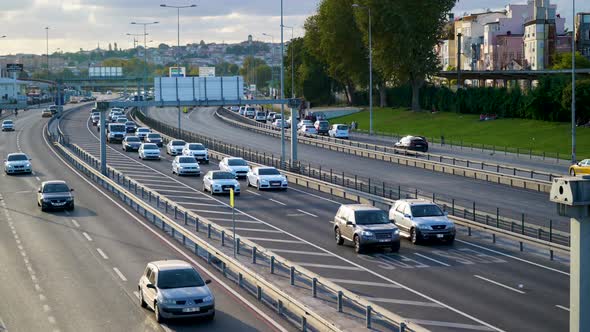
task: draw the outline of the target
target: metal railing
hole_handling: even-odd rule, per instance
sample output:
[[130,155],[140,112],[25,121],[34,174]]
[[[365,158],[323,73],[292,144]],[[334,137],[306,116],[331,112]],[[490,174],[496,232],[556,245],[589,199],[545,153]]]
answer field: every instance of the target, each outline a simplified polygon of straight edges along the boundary
[[[180,205],[109,166],[107,176],[100,174],[100,159],[74,144],[62,145],[63,139],[61,130],[56,133],[48,130],[46,134],[58,151],[87,176],[108,190],[156,226],[218,270],[227,278],[249,292],[259,301],[273,308],[277,313],[290,321],[303,331],[337,331],[350,328],[341,326],[354,319],[358,325],[377,330],[400,331],[427,331],[427,330],[363,298],[304,268],[292,263],[286,259],[238,235],[234,238],[232,231],[218,225]],[[292,292],[286,292],[275,283],[288,279],[288,285],[294,286]],[[301,303],[299,299],[308,296],[316,300],[312,306]],[[235,242],[238,259],[230,257]],[[333,317],[332,321],[325,317]]]

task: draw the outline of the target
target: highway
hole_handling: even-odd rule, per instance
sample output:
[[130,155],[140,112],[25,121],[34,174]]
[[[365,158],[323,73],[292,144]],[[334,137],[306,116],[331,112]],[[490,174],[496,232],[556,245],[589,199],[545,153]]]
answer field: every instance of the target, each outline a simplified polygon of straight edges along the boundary
[[[345,201],[299,187],[292,187],[286,192],[261,192],[251,189],[244,191],[237,201],[238,234],[251,240],[393,311],[434,331],[481,330],[494,330],[498,331],[521,330],[549,331],[566,329],[568,324],[567,308],[569,287],[568,266],[555,262],[550,262],[532,255],[517,253],[460,235],[453,246],[439,245],[414,246],[403,240],[400,253],[380,252],[356,255],[350,246],[339,247],[335,244],[330,223],[339,205]],[[107,160],[110,165],[200,215],[223,226],[231,226],[231,211],[228,206],[228,198],[223,196],[212,197],[202,192],[202,180],[198,178],[172,176],[169,155],[161,161],[140,161],[135,153],[123,153],[120,145],[109,145]],[[94,155],[98,155],[97,131],[88,123],[88,111],[69,113],[62,121],[62,129],[71,141]],[[218,167],[213,160],[210,165],[202,165],[202,172]],[[257,141],[258,135],[248,132],[251,145]],[[228,137],[238,130],[231,127]],[[195,130],[201,134],[202,122]],[[553,317],[548,321],[538,317]],[[199,122],[192,119],[191,126]]]
[[[209,285],[216,296],[217,315],[213,322],[185,321],[167,323],[161,326],[155,322],[153,312],[138,306],[137,282],[148,261],[164,259],[193,260],[193,256],[161,235],[132,210],[121,204],[81,176],[54,154],[41,133],[48,119],[42,119],[38,110],[19,113],[16,132],[0,133],[0,149],[4,158],[7,153],[22,151],[31,156],[34,171],[33,175],[0,176],[0,294],[4,294],[0,306],[0,330],[17,331],[241,331],[290,331],[294,329],[264,307],[249,302],[250,296],[232,286],[226,287],[223,277],[218,272],[202,269],[201,261],[192,261],[204,277],[214,281]],[[42,213],[35,203],[36,191],[41,182],[49,179],[64,179],[75,189],[76,209],[71,212],[54,212]],[[246,298],[245,302],[238,299],[238,295]]]
[[[394,184],[399,184],[403,187],[415,188],[454,198],[459,206],[470,207],[475,200],[477,208],[494,213],[499,206],[501,215],[520,221],[523,212],[527,222],[548,226],[550,218],[554,221],[553,226],[559,230],[569,231],[569,221],[565,218],[557,216],[554,205],[549,202],[547,194],[525,190],[468,178],[424,170],[356,156],[303,144],[298,144],[299,159],[304,163],[310,162],[316,165],[322,165],[322,169],[333,169]],[[220,139],[226,142],[280,156],[280,139],[234,127],[226,123],[214,116],[215,108],[202,108],[182,115],[183,127],[201,134]],[[154,111],[149,114],[156,119],[172,125],[177,125],[177,111],[172,109],[159,109]],[[287,158],[289,158],[289,142],[287,142]]]

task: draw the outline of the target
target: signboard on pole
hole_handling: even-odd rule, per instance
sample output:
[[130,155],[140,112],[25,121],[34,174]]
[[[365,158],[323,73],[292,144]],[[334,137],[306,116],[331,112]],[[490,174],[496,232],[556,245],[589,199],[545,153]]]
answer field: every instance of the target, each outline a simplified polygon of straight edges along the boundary
[[169,67],[169,77],[186,77],[186,67]]
[[6,68],[7,72],[22,72],[23,70],[23,64],[6,64]]
[[215,77],[215,67],[199,67],[199,77]]

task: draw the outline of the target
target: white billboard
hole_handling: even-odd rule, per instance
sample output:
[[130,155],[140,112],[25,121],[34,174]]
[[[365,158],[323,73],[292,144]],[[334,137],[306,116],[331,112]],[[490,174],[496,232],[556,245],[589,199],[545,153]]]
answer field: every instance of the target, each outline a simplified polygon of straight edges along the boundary
[[215,67],[199,67],[199,77],[215,77]]
[[222,77],[156,77],[154,80],[155,101],[196,101],[233,100],[244,99],[244,81],[242,76],[224,76]]
[[169,67],[169,77],[186,77],[186,67]]
[[89,77],[122,77],[123,75],[122,67],[89,67]]

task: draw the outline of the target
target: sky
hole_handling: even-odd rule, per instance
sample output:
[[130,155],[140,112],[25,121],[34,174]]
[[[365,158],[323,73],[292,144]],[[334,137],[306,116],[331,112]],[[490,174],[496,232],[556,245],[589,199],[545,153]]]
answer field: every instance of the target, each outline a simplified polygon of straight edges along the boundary
[[[271,37],[262,34],[272,35],[275,42],[280,42],[280,0],[0,0],[0,36],[6,35],[6,38],[0,39],[0,54],[31,53],[46,54],[46,30],[49,36],[49,52],[86,50],[98,47],[107,48],[109,43],[117,43],[120,48],[132,48],[134,39],[126,33],[139,34],[143,33],[143,27],[129,24],[133,22],[160,22],[147,28],[147,41],[149,46],[156,46],[160,43],[177,44],[177,9],[163,8],[159,4],[178,5],[197,4],[196,8],[181,9],[180,24],[180,41],[181,45],[202,40],[209,42],[239,42],[247,39],[248,34],[252,34],[255,40],[271,41]],[[303,25],[306,17],[313,15],[320,0],[284,0],[284,25],[294,27],[294,37],[303,35]],[[505,0],[459,0],[453,11],[458,15],[486,9],[501,9],[509,2]],[[571,0],[550,0],[558,5],[558,13],[566,16],[566,27],[571,25]],[[590,12],[590,0],[578,0],[576,10]],[[291,30],[286,28],[284,37],[287,41],[291,36]],[[523,3],[527,0],[514,0],[513,3]]]

